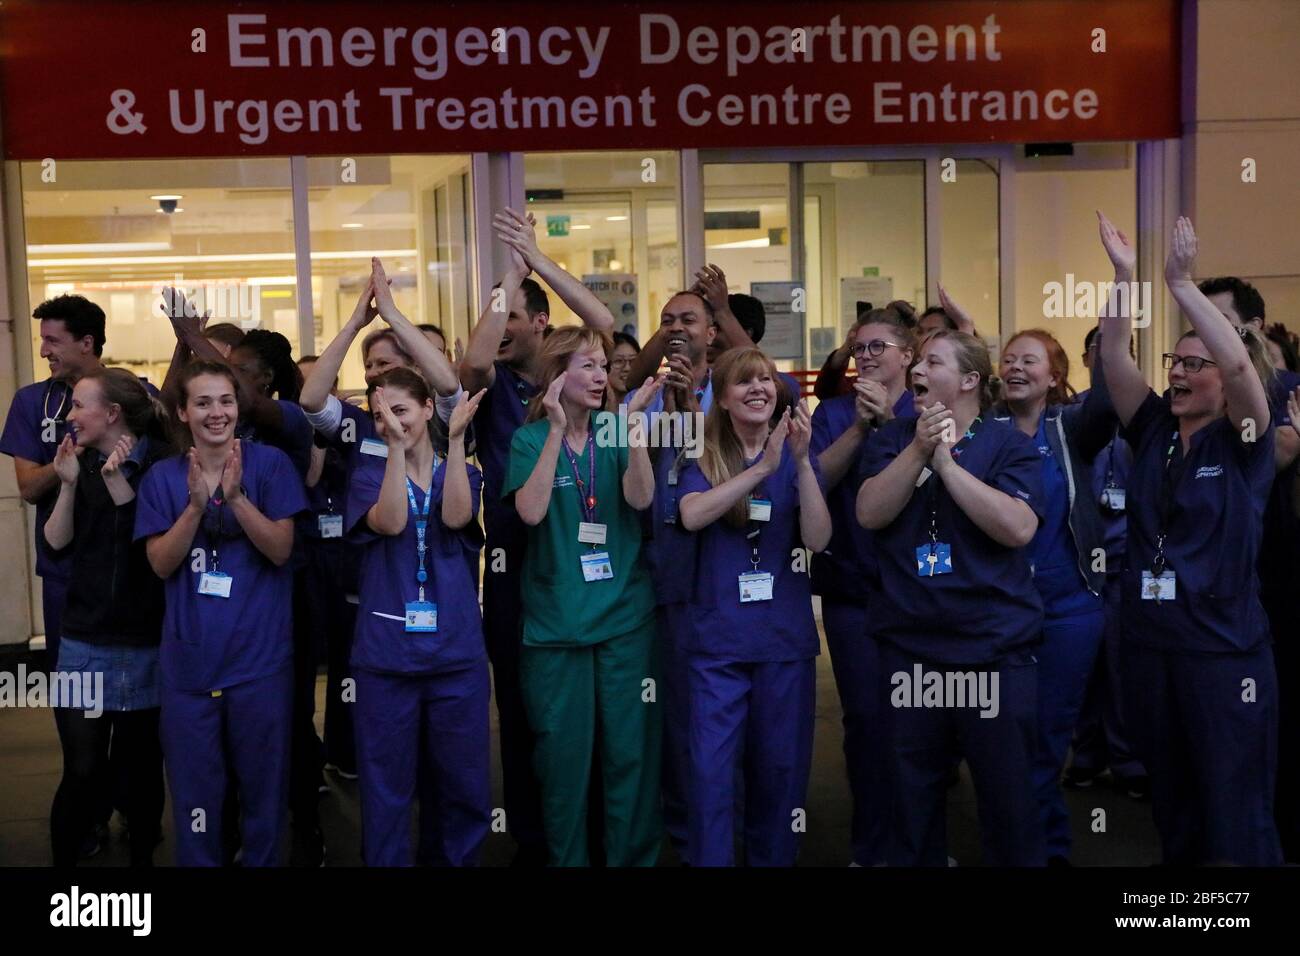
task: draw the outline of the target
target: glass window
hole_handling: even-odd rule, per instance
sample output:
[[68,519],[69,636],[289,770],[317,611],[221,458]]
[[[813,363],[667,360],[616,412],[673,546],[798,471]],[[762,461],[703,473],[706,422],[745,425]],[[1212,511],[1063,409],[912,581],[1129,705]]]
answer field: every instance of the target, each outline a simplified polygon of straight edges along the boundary
[[926,298],[924,162],[919,160],[900,161],[808,163],[804,165],[805,225],[810,301],[810,368],[819,368],[830,351],[841,344],[857,316],[857,304],[865,301],[878,308],[893,300],[906,299],[923,309]]
[[[588,153],[533,153],[525,156],[525,180],[529,209],[536,218],[539,248],[571,274],[587,284],[612,309],[616,329],[628,331],[644,342],[657,327],[659,311],[683,281],[678,226],[678,156],[669,150]],[[548,287],[554,324],[575,324],[578,320]]]
[[[58,161],[54,182],[43,182],[41,163],[22,163],[21,174],[30,306],[63,293],[82,294],[102,307],[107,316],[105,362],[127,367],[160,385],[175,345],[170,327],[159,311],[161,287],[173,284],[195,290],[199,306],[213,311],[212,323],[225,321],[280,331],[298,348],[290,171],[288,159],[233,159],[221,160],[77,162]],[[44,378],[37,323],[30,323],[37,380]]]
[[940,272],[942,284],[953,300],[970,314],[980,335],[987,340],[996,340],[1000,329],[998,160],[957,160],[955,181],[941,183]]
[[[317,158],[308,160],[309,210],[316,351],[323,349],[347,321],[371,269],[370,256],[381,256],[397,306],[415,323],[439,326],[449,354],[457,337],[466,342],[475,311],[473,296],[473,249],[469,159],[468,155]],[[365,388],[360,348],[352,348],[340,373],[340,389]]]
[[[1088,374],[1081,361],[1085,335],[1096,323],[1096,315],[1083,296],[1069,295],[1082,282],[1112,282],[1113,269],[1097,237],[1096,210],[1101,209],[1127,236],[1136,237],[1136,162],[1133,144],[1077,144],[1074,157],[1017,159],[1015,254],[1016,329],[1044,328],[1059,339],[1070,360],[1070,382],[1077,389],[1087,388]],[[1046,289],[1053,283],[1060,285],[1061,295],[1053,299]]]

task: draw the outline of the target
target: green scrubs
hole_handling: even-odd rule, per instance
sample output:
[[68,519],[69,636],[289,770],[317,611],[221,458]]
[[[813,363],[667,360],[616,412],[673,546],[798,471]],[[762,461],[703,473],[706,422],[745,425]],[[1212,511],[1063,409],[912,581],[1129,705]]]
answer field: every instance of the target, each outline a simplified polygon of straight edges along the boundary
[[[544,823],[552,865],[587,866],[587,795],[599,721],[601,775],[605,798],[605,847],[608,866],[655,865],[662,836],[659,796],[661,720],[654,681],[654,596],[640,553],[642,533],[639,514],[622,497],[622,477],[628,466],[628,448],[595,446],[597,522],[607,524],[605,545],[579,544],[577,527],[584,519],[572,466],[563,451],[558,456],[550,504],[543,522],[530,529],[520,589],[524,613],[521,683],[530,723],[537,737],[533,758],[542,787]],[[514,435],[503,495],[511,495],[527,482],[545,442],[550,424],[544,419],[519,428]],[[608,552],[612,579],[585,581],[580,556],[593,550]],[[588,478],[588,453],[584,447],[576,460],[581,477]],[[592,424],[599,429],[599,412]]]

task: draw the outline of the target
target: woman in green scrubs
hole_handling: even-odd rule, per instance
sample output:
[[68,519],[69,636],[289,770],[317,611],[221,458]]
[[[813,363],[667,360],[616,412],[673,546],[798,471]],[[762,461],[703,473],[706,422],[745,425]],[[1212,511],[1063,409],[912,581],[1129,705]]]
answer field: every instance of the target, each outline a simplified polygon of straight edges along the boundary
[[655,481],[639,416],[662,383],[650,378],[627,405],[629,428],[623,441],[615,414],[603,411],[612,343],[605,333],[586,328],[561,328],[548,336],[541,354],[543,399],[530,409],[529,420],[513,437],[504,495],[510,495],[529,532],[520,592],[524,609],[521,681],[530,724],[537,736],[533,761],[542,787],[544,824],[551,866],[588,866],[587,799],[599,726],[599,756],[605,803],[605,853],[608,866],[655,865],[662,836],[659,790],[661,728],[653,668],[654,596],[640,553],[642,534],[639,512],[651,506]]

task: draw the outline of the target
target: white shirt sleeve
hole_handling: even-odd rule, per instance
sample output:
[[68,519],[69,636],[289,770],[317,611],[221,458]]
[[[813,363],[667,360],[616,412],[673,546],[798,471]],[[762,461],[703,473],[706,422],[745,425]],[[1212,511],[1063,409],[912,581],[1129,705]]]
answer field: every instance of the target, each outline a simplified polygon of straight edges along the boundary
[[320,411],[313,412],[303,409],[307,419],[314,429],[326,439],[333,439],[338,433],[342,419],[342,403],[336,396],[329,395]]
[[449,421],[451,415],[464,391],[463,387],[458,385],[457,391],[453,394],[449,396],[435,395],[435,405],[437,414],[440,420],[445,423]]

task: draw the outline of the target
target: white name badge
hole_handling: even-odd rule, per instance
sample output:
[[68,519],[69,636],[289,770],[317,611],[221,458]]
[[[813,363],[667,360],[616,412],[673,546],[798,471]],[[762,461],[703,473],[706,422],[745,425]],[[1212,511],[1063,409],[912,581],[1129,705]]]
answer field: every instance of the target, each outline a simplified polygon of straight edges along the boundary
[[405,628],[406,632],[437,632],[437,605],[430,602],[411,602],[406,605]]
[[612,579],[613,575],[610,557],[607,552],[589,552],[581,556],[581,563],[584,580],[589,582]]
[[362,441],[359,449],[361,454],[369,455],[385,459],[388,457],[388,447],[386,443],[373,438],[367,438]]
[[1176,595],[1176,577],[1173,571],[1167,570],[1157,577],[1149,571],[1142,571],[1142,599],[1160,602],[1167,600],[1174,600]]
[[754,572],[738,575],[740,602],[745,603],[764,601],[769,601],[773,599],[773,577],[771,573],[763,572]]
[[1100,499],[1101,505],[1117,513],[1125,511],[1126,503],[1126,489],[1115,487],[1107,487],[1103,492]]
[[749,520],[762,522],[766,522],[770,521],[772,509],[772,503],[769,499],[755,498],[749,498],[748,514]]
[[318,525],[320,537],[324,539],[331,538],[340,538],[343,534],[343,519],[341,515],[335,514],[324,514],[318,516]]
[[200,577],[197,593],[226,599],[230,598],[233,579],[229,575],[219,572],[204,572]]
[[607,531],[607,525],[603,523],[580,522],[578,533],[578,542],[585,544],[593,544],[600,545],[606,543]]

